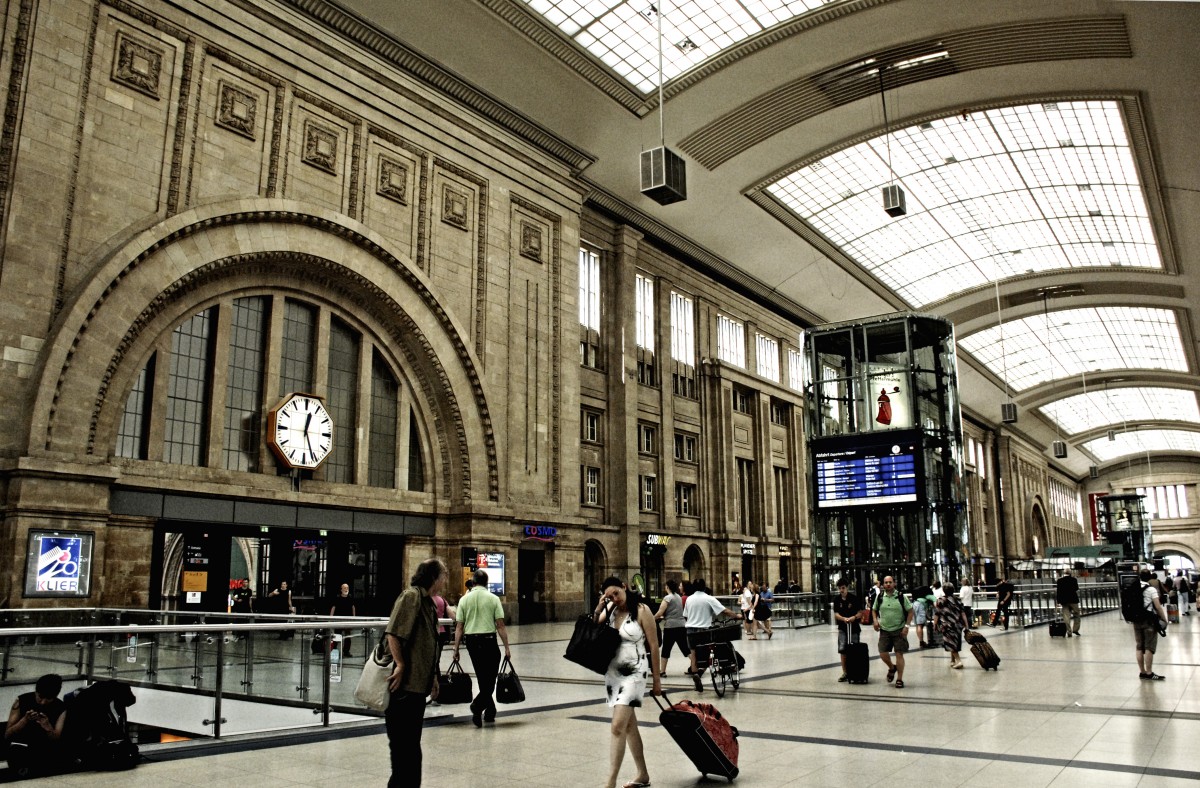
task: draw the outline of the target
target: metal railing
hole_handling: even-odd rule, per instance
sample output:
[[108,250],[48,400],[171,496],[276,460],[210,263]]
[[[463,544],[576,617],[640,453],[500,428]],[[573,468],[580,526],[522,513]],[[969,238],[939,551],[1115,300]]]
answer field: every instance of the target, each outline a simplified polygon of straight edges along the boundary
[[[1020,587],[1015,590],[1009,609],[1009,625],[1021,627],[1039,626],[1059,619],[1061,612],[1056,600],[1056,588],[1052,584]],[[1081,583],[1079,590],[1081,614],[1086,616],[1120,608],[1119,588],[1117,583]],[[973,601],[973,614],[976,620],[975,625],[986,625],[997,606],[997,594],[991,591],[983,592],[976,590]]]
[[[793,628],[802,628],[827,623],[831,620],[828,600],[824,595],[812,593],[786,593],[776,594],[770,602],[772,625]],[[740,597],[736,595],[714,595],[727,609],[740,614]]]

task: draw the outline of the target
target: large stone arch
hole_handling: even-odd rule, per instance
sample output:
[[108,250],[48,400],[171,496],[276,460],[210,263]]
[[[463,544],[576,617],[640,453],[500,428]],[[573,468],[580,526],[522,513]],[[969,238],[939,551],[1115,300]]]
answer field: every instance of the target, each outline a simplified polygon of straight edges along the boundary
[[423,400],[427,432],[434,440],[436,491],[450,501],[500,500],[496,439],[477,360],[463,330],[438,301],[425,274],[378,235],[348,217],[288,201],[262,199],[209,206],[180,214],[146,230],[95,264],[93,272],[60,312],[38,369],[39,385],[29,421],[28,454],[63,458],[106,457],[127,388],[147,348],[174,320],[231,289],[279,286],[322,297],[354,311],[386,339]]
[[1026,538],[1023,546],[1031,558],[1045,552],[1050,546],[1050,535],[1049,522],[1046,516],[1046,508],[1040,496],[1036,496],[1031,500],[1026,520]]

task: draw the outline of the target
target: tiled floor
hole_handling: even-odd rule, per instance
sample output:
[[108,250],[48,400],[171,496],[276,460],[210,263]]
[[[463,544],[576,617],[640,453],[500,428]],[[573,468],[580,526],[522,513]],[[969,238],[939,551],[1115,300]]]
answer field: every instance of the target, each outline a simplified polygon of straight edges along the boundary
[[[999,672],[981,672],[968,653],[965,670],[949,670],[944,652],[910,652],[903,690],[887,685],[881,663],[873,660],[871,682],[863,687],[838,683],[835,629],[777,630],[773,639],[737,643],[748,664],[740,688],[719,701],[708,686],[702,700],[715,703],[741,731],[738,784],[763,788],[779,786],[906,785],[1036,788],[1040,786],[1200,786],[1200,616],[1190,615],[1161,642],[1154,669],[1168,677],[1164,683],[1138,680],[1131,629],[1112,611],[1083,620],[1083,637],[1051,641],[1045,628],[1006,632],[984,629],[1003,661]],[[561,658],[570,624],[511,626],[514,659],[529,698],[522,704],[502,708],[497,724],[475,730],[464,706],[430,708],[424,738],[424,786],[601,786],[608,772],[608,710],[603,701],[602,679]],[[142,747],[147,759],[136,771],[109,775],[79,774],[33,782],[37,785],[206,786],[385,785],[389,770],[386,739],[381,723],[373,721],[307,738],[304,734],[223,740],[219,746],[190,744]],[[653,784],[661,788],[705,784],[657,721],[657,710],[650,699],[639,715]],[[667,688],[672,701],[696,696],[681,674],[687,663],[677,655],[670,661]],[[635,777],[631,758],[626,756],[621,781]]]

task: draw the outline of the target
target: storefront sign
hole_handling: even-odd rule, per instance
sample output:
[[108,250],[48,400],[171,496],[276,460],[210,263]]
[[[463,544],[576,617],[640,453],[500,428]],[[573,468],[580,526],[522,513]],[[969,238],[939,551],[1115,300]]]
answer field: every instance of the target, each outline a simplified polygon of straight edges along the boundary
[[523,534],[526,539],[534,539],[540,541],[553,542],[557,535],[557,528],[550,526],[525,525],[523,529]]
[[501,595],[505,594],[505,553],[492,553],[478,552],[476,558],[476,569],[483,570],[488,574],[487,588],[494,594]]
[[89,595],[90,584],[93,535],[89,533],[33,531],[29,535],[25,592],[26,597],[85,597]]
[[644,544],[652,546],[667,546],[672,538],[670,535],[650,533],[646,535]]
[[780,557],[790,557],[791,553],[790,546],[785,546],[781,545],[778,549]]
[[743,555],[755,555],[755,544],[747,542],[743,542],[741,545],[741,551]]

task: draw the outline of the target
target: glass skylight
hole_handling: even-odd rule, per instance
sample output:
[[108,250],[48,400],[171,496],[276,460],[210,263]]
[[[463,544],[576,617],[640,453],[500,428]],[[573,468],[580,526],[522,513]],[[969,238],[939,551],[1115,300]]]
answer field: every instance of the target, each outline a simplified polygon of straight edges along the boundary
[[1012,390],[1021,391],[1046,382],[1067,378],[1081,378],[1081,374],[1101,370],[1128,369],[1189,370],[1175,313],[1171,310],[1135,307],[1090,307],[1049,312],[1048,317],[1040,314],[1005,322],[1003,349],[997,325],[958,339],[959,346],[973,355],[999,378],[1006,379]]
[[1105,462],[1129,455],[1138,455],[1144,460],[1146,452],[1177,452],[1200,453],[1200,432],[1157,429],[1159,430],[1138,430],[1117,433],[1115,441],[1109,441],[1105,436],[1083,444],[1083,449],[1089,452],[1101,462]]
[[[528,7],[575,41],[644,95],[658,88],[658,0],[524,0]],[[663,80],[668,81],[744,39],[775,25],[839,0],[665,0],[662,23],[663,45]]]
[[[774,182],[766,190],[912,306],[923,307],[966,290],[1025,274],[1072,268],[1103,267],[1163,268],[1119,105],[1112,101],[1082,101],[1020,106],[968,113],[900,129],[828,156]],[[888,157],[896,181],[906,193],[907,215],[893,219],[883,210],[881,189],[890,183]]]
[[1097,389],[1055,401],[1039,408],[1046,417],[1057,423],[1064,433],[1071,435],[1102,428],[1120,429],[1122,424],[1148,420],[1171,420],[1192,422],[1200,426],[1200,408],[1195,391],[1156,387],[1128,387],[1117,389]]

